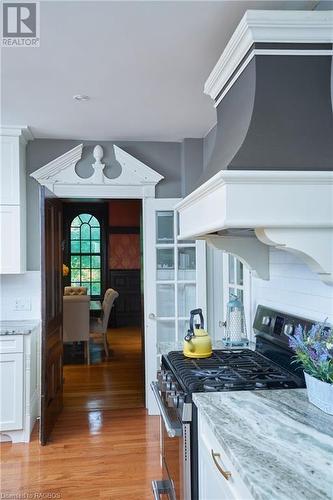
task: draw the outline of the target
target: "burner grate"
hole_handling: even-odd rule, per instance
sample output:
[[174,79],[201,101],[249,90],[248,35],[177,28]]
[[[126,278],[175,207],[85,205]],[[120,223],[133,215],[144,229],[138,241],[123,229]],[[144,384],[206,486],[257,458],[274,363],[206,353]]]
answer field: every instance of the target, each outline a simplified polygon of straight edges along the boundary
[[167,357],[176,374],[188,391],[193,392],[240,390],[268,389],[298,387],[290,374],[279,367],[262,355],[248,349],[242,349],[240,350],[217,350],[208,358],[198,359],[186,358],[182,353],[177,351],[169,353]]

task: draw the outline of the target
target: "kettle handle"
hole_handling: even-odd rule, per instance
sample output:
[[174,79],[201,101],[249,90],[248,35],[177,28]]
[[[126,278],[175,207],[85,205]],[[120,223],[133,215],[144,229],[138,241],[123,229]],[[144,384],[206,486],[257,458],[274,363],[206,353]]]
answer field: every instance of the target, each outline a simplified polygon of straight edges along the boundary
[[199,315],[200,319],[200,328],[203,329],[204,327],[204,320],[201,307],[190,311],[190,326],[189,330],[192,334],[193,336],[194,332],[194,324],[193,326],[194,321],[194,317],[197,315]]

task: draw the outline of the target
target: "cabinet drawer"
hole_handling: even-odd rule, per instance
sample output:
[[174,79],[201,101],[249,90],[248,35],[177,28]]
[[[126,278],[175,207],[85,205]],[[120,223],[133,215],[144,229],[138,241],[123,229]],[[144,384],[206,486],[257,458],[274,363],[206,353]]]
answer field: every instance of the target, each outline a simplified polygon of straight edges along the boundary
[[209,424],[203,416],[199,414],[199,492],[200,490],[199,500],[254,500],[248,488],[244,483],[239,473],[235,468],[233,464],[211,430]]
[[18,353],[23,352],[23,335],[4,335],[0,336],[0,353]]

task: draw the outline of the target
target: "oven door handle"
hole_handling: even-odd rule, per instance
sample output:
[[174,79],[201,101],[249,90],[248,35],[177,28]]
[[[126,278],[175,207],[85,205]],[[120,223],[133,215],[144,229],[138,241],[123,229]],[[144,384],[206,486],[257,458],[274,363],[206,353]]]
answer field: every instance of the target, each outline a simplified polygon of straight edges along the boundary
[[161,416],[163,420],[167,433],[170,438],[178,437],[182,436],[182,428],[180,424],[176,425],[171,420],[166,410],[162,399],[160,395],[158,384],[157,382],[151,382],[151,388],[153,392],[159,408]]

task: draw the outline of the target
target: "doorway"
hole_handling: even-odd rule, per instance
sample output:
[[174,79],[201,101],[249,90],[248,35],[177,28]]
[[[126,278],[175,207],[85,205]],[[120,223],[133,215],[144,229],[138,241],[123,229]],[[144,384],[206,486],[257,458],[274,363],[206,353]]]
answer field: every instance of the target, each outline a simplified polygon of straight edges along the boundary
[[84,297],[80,298],[83,316],[89,304],[89,315],[93,325],[104,313],[101,307],[106,289],[113,288],[119,295],[114,302],[107,323],[106,339],[109,353],[106,353],[102,335],[90,327],[89,342],[73,341],[66,325],[68,314],[75,339],[75,318],[71,318],[79,304],[72,304],[73,297],[64,297],[64,323],[63,366],[64,382],[63,403],[65,409],[86,411],[111,409],[144,408],[144,394],[143,317],[143,295],[141,291],[142,246],[141,229],[142,200],[125,200],[63,201],[63,262],[65,266],[63,281],[64,290],[85,289],[90,301]]

